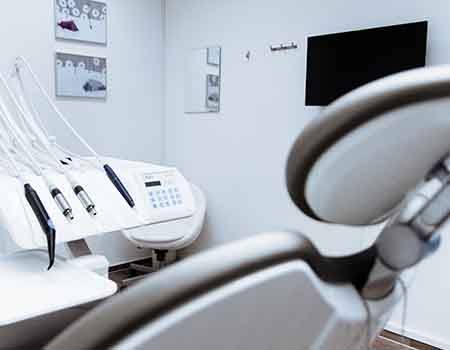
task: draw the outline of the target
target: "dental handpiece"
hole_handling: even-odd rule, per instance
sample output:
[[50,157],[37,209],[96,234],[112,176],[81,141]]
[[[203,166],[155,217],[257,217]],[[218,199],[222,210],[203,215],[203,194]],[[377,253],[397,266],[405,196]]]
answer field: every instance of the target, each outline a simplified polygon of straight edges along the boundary
[[97,214],[94,203],[90,197],[83,188],[82,186],[78,185],[73,188],[74,192],[88,213],[92,215],[92,216],[96,216]]
[[132,208],[136,205],[133,199],[120,179],[113,170],[108,164],[104,164],[104,169],[107,175],[110,180],[114,185],[119,192],[129,205]]
[[32,209],[45,235],[46,235],[49,260],[49,264],[48,269],[49,270],[53,267],[55,260],[56,233],[55,227],[39,196],[29,183],[26,183],[24,186],[25,194],[26,198]]
[[72,209],[70,205],[61,191],[57,188],[53,188],[51,191],[51,194],[62,214],[69,220],[73,220],[74,218]]

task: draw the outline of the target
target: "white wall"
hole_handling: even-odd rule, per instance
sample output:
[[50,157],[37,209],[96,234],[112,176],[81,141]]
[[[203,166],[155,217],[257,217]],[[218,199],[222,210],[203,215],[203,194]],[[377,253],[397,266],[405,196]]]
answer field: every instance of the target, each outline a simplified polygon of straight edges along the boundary
[[[309,1],[287,0],[166,0],[166,161],[177,166],[193,181],[204,188],[208,199],[208,220],[206,229],[194,251],[263,231],[283,228],[299,230],[310,236],[323,251],[332,254],[354,251],[370,239],[359,231],[316,224],[301,215],[290,202],[284,187],[284,166],[289,147],[302,128],[319,113],[321,109],[304,107],[305,57],[305,39],[307,35],[348,30],[428,19],[430,23],[428,64],[450,63],[450,2],[446,0],[392,0],[367,1],[353,0],[341,1],[327,0]],[[409,303],[408,334],[450,348],[450,327],[447,321],[450,310],[446,297],[450,291],[450,280],[445,275],[445,266],[450,265],[450,244],[446,243],[438,256],[421,266]],[[221,113],[208,115],[185,115],[183,111],[184,101],[184,60],[187,49],[214,45],[223,46]],[[286,53],[271,54],[268,46],[291,40],[299,41],[300,49]],[[248,49],[252,53],[250,62],[245,62],[244,55]]]
[[[108,57],[108,101],[98,101],[78,99],[57,99],[57,104],[75,127],[100,154],[129,159],[153,162],[159,162],[162,156],[163,78],[163,9],[161,0],[108,0],[108,47],[80,43],[56,41],[54,32],[53,5],[54,0],[34,1],[10,1],[4,4],[0,24],[0,40],[1,44],[0,71],[5,73],[11,70],[11,65],[17,55],[26,56],[51,96],[55,96],[54,57],[56,49],[64,52],[103,56]],[[114,263],[135,256],[148,255],[148,252],[140,252],[118,235],[113,239],[105,237],[92,242],[95,251],[106,253]],[[53,115],[43,115],[44,119],[60,143],[76,150],[80,149],[75,141],[56,120]],[[97,242],[105,248],[98,250]]]

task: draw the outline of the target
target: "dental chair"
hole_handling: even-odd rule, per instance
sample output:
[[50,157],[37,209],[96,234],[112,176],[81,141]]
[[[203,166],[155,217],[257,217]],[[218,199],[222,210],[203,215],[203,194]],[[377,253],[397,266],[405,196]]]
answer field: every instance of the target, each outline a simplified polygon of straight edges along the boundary
[[302,132],[292,148],[287,165],[287,187],[292,200],[305,215],[323,223],[363,227],[379,224],[380,235],[368,248],[352,256],[332,258],[323,256],[302,233],[292,232],[264,233],[199,254],[155,274],[139,284],[110,299],[76,322],[58,336],[47,346],[48,350],[73,349],[214,349],[279,350],[302,349],[333,350],[366,349],[377,334],[382,330],[403,293],[398,280],[439,247],[441,233],[450,229],[450,160],[447,156],[450,149],[450,112],[448,98],[450,94],[450,66],[408,71],[371,83],[341,98],[323,111],[322,115]]

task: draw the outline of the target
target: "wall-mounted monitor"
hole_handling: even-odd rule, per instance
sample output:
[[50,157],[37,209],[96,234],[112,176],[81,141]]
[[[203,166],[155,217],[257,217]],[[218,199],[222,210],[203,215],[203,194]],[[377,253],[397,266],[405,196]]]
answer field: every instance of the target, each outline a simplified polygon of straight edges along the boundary
[[419,22],[368,29],[317,36],[308,37],[307,60],[306,96],[306,106],[321,106],[328,105],[336,99],[352,90],[377,79],[406,70],[425,66],[426,57],[428,21]]

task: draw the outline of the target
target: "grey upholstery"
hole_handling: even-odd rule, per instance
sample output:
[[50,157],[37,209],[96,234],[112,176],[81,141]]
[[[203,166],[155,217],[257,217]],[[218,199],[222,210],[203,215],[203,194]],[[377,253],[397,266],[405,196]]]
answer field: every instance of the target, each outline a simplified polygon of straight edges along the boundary
[[313,218],[325,221],[324,218],[319,217],[308,204],[305,197],[305,187],[309,172],[319,157],[337,141],[356,128],[385,113],[409,105],[450,96],[450,65],[433,67],[421,68],[393,75],[368,84],[340,98],[324,110],[322,114],[302,131],[291,150],[287,165],[287,183],[289,194],[297,206],[306,214]]
[[358,289],[362,287],[374,262],[375,252],[373,248],[349,257],[339,258],[327,258],[322,256],[308,239],[297,233],[275,232],[258,235],[222,246],[189,258],[155,274],[139,284],[112,298],[67,329],[47,346],[46,350],[74,349],[104,349],[112,346],[143,324],[147,324],[177,307],[215,288],[258,271],[294,260],[301,260],[307,263],[319,278],[330,283],[352,284]]
[[139,284],[112,298],[67,329],[46,347],[47,350],[76,349],[104,349],[112,346],[118,341],[144,323],[148,323],[159,316],[194,297],[206,292],[229,281],[270,266],[296,259],[305,259],[309,260],[309,256],[316,256],[317,252],[310,242],[298,234],[284,233],[273,233],[260,235],[238,242],[229,244],[188,259],[158,273]]

